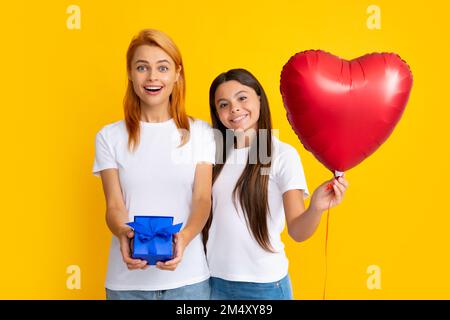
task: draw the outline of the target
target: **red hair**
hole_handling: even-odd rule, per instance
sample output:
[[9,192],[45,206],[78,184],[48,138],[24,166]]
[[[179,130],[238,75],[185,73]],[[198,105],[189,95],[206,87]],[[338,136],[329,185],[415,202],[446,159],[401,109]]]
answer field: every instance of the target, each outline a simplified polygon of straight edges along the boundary
[[[182,136],[181,145],[183,145],[189,140],[189,119],[185,110],[185,82],[184,69],[181,54],[174,42],[164,33],[160,31],[152,29],[144,29],[137,34],[132,40],[128,48],[126,57],[127,61],[127,73],[131,72],[132,59],[137,48],[142,45],[157,46],[167,53],[175,63],[176,67],[180,72],[178,80],[174,85],[172,92],[169,99],[170,107],[169,113],[174,120],[178,129],[184,129]],[[128,79],[128,84],[124,100],[124,112],[126,127],[129,135],[128,144],[130,150],[135,150],[139,144],[140,138],[140,122],[141,116],[140,99],[134,91],[132,81]]]

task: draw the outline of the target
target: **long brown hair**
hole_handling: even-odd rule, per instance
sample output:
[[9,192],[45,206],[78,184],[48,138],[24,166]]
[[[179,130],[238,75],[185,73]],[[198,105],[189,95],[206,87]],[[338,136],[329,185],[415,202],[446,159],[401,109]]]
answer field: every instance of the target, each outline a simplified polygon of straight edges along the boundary
[[[126,56],[127,64],[127,73],[131,72],[132,59],[137,48],[142,45],[157,46],[167,53],[175,63],[176,68],[180,70],[179,80],[175,83],[169,99],[170,107],[169,112],[175,123],[178,129],[184,129],[181,140],[181,145],[185,144],[189,138],[189,128],[190,130],[189,119],[185,110],[185,81],[184,68],[180,51],[170,37],[158,30],[150,29],[144,29],[137,34],[132,40],[128,48]],[[129,78],[127,88],[124,99],[124,113],[126,125],[129,137],[128,140],[128,146],[130,150],[135,150],[139,143],[140,137],[140,122],[141,116],[140,99],[134,91],[132,82]]]
[[[232,194],[234,203],[236,207],[235,199],[238,198],[244,213],[247,226],[251,232],[254,238],[262,248],[270,252],[273,252],[269,237],[267,219],[270,213],[268,203],[268,186],[271,161],[262,163],[259,156],[255,164],[253,160],[251,164],[249,158],[242,174],[238,180]],[[238,82],[255,90],[260,99],[260,115],[258,121],[258,130],[263,129],[267,129],[267,135],[265,139],[261,139],[258,132],[251,144],[249,154],[257,154],[261,147],[265,147],[267,151],[267,156],[269,160],[272,153],[272,137],[271,133],[272,127],[268,99],[262,86],[256,78],[248,71],[244,69],[232,69],[217,76],[212,83],[210,88],[209,95],[210,113],[213,127],[221,132],[221,136],[222,142],[225,142],[227,129],[221,122],[216,109],[215,100],[215,94],[217,89],[222,83],[233,80]],[[216,163],[213,169],[213,185],[223,169],[229,151],[226,143],[217,143],[217,146],[223,145],[222,150],[217,150]],[[209,230],[213,217],[211,212],[209,220],[203,231],[203,236],[204,242],[206,245]]]

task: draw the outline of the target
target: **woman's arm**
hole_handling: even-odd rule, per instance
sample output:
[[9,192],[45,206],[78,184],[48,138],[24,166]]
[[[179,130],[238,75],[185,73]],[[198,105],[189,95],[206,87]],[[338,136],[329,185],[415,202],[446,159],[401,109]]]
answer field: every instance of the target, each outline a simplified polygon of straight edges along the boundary
[[181,231],[184,235],[188,243],[200,233],[205,225],[209,217],[211,208],[211,199],[212,177],[212,165],[208,163],[199,163],[196,167],[192,200],[192,205],[191,214],[186,224],[185,228]]
[[196,166],[193,191],[192,199],[191,214],[183,229],[178,233],[174,235],[174,240],[176,244],[175,249],[175,258],[164,263],[160,262],[157,263],[157,267],[164,270],[175,270],[177,266],[181,261],[185,247],[200,233],[208,220],[211,208],[212,169],[212,164],[206,163],[198,163]]
[[104,193],[106,201],[106,223],[111,232],[119,239],[121,252],[124,262],[130,270],[139,269],[145,269],[146,267],[147,261],[138,259],[132,259],[130,249],[130,239],[133,239],[134,234],[131,228],[125,224],[128,222],[128,213],[124,203],[117,169],[107,169],[101,171],[101,175]]
[[126,225],[128,221],[128,213],[125,207],[122,195],[117,169],[107,169],[100,172],[101,176],[106,203],[106,219],[107,225],[111,232],[117,237],[124,231],[124,229],[130,230],[131,228]]
[[[289,190],[283,194],[283,201],[285,212],[288,231],[289,235],[297,242],[301,242],[306,240],[312,236],[316,230],[320,222],[323,212],[327,209],[335,206],[341,202],[344,194],[349,183],[341,176],[339,180],[333,179],[333,181],[326,181],[315,190],[311,198],[310,205],[306,211],[303,200],[303,190]],[[334,184],[332,189],[328,189],[327,186],[330,182]]]

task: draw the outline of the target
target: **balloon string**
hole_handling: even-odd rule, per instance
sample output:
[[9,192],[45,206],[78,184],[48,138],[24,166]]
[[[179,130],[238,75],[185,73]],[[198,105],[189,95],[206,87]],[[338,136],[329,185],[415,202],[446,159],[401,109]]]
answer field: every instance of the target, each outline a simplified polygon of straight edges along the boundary
[[328,271],[328,246],[329,226],[330,209],[332,201],[332,200],[330,200],[327,212],[326,228],[325,243],[325,276],[324,285],[323,296],[323,300],[325,300],[326,294],[326,290]]

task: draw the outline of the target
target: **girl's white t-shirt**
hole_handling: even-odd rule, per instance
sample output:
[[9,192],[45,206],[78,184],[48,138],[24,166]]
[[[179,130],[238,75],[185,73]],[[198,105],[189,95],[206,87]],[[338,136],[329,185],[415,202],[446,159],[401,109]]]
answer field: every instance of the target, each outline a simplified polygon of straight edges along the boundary
[[272,161],[270,171],[268,187],[268,202],[270,213],[267,222],[270,242],[276,253],[265,251],[253,237],[251,231],[247,226],[242,208],[237,198],[235,207],[232,200],[232,192],[246,165],[249,154],[249,148],[233,149],[227,159],[222,171],[213,186],[213,217],[207,244],[207,258],[211,276],[231,281],[238,281],[264,283],[278,281],[288,274],[288,260],[284,251],[284,245],[281,239],[281,234],[285,226],[285,213],[283,205],[283,195],[286,191],[296,189],[304,190],[305,199],[309,193],[300,157],[295,148],[273,136]]
[[[173,224],[182,223],[184,228],[190,214],[196,164],[201,161],[215,164],[215,142],[211,127],[206,122],[199,120],[190,120],[190,140],[180,148],[181,136],[173,119],[157,123],[141,122],[140,144],[134,153],[128,150],[128,135],[124,120],[103,127],[96,135],[93,173],[98,176],[101,170],[112,168],[117,168],[124,201],[129,214],[129,221],[133,221],[135,215],[174,216]],[[190,242],[186,248],[182,260],[175,271],[164,271],[152,266],[145,270],[129,270],[123,261],[118,238],[112,236],[105,287],[111,290],[166,290],[200,282],[209,278],[209,272],[202,242],[201,233]]]

